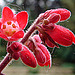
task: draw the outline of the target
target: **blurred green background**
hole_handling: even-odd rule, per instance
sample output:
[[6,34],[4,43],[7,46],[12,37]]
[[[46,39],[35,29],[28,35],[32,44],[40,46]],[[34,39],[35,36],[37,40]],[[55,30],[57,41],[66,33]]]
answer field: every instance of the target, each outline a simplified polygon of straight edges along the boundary
[[[12,63],[7,67],[8,68],[4,70],[4,73],[6,73],[6,75],[26,75],[24,74],[29,75],[43,75],[41,74],[50,75],[74,75],[75,73],[75,46],[74,44],[68,47],[64,47],[59,45],[60,48],[58,49],[59,48],[55,48],[52,54],[52,65],[51,69],[48,69],[48,67],[43,67],[37,66],[37,68],[33,69],[23,64],[20,59],[18,61],[14,61],[13,59]],[[20,11],[24,11],[24,10],[28,12],[29,16],[29,19],[28,24],[25,30],[30,26],[40,13],[42,13],[46,11],[46,10],[58,8],[65,8],[71,11],[72,14],[71,15],[70,19],[69,19],[66,21],[58,23],[59,24],[63,26],[68,28],[74,32],[75,35],[75,0],[1,0],[0,3],[0,15],[1,17],[1,13],[4,6],[8,6],[12,9],[14,13],[16,13]],[[6,49],[7,41],[6,41],[1,38],[0,39],[0,62],[3,59],[6,54]],[[50,48],[49,49],[50,52],[54,49]]]

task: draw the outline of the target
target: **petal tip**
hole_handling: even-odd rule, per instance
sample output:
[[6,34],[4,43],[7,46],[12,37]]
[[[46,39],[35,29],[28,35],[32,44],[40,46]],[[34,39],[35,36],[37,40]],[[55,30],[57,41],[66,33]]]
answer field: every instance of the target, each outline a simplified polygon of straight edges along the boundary
[[17,21],[21,29],[24,29],[26,27],[28,20],[28,13],[26,11],[22,11],[20,12],[16,15],[17,19]]

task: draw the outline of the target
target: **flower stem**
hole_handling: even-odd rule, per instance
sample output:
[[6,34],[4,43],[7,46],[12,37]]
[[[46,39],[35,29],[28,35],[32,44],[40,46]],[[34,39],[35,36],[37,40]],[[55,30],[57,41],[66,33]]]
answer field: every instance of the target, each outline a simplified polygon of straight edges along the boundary
[[30,27],[26,33],[24,37],[20,42],[23,44],[27,41],[30,36],[34,31],[36,29],[35,25],[34,25]]
[[1,61],[0,66],[0,74],[1,72],[11,60],[12,58],[10,54],[8,52],[7,54],[3,60]]
[[38,19],[35,19],[35,20],[32,24],[31,26],[26,33],[24,37],[20,42],[23,44],[27,41],[30,36],[37,28],[36,29],[37,26],[43,18],[43,13],[41,14],[36,18]]

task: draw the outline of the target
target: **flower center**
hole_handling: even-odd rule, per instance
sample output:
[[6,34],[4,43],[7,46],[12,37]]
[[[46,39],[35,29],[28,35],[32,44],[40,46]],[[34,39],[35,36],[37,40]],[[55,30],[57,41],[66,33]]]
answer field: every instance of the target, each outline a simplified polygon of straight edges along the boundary
[[19,26],[17,22],[9,21],[7,22],[6,22],[1,26],[1,30],[2,29],[4,34],[9,37],[11,36],[19,30]]

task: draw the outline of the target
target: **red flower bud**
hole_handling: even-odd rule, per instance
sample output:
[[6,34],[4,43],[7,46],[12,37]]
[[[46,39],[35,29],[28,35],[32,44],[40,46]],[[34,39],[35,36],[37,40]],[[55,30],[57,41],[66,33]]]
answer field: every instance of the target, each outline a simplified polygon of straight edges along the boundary
[[41,43],[41,39],[40,39],[39,35],[34,35],[33,38],[35,41],[36,42]]
[[31,67],[35,68],[37,65],[36,59],[35,58],[33,54],[29,49],[24,46],[23,45],[23,49],[20,53],[21,61],[22,59],[23,63]]
[[68,29],[59,25],[55,25],[55,28],[53,30],[49,30],[45,32],[55,41],[59,44],[64,46],[68,46],[72,45],[72,44],[74,41],[74,34]]
[[13,42],[10,47],[11,48],[13,52],[18,52],[22,50],[22,44],[18,42]]
[[50,69],[51,65],[51,56],[49,52],[46,47],[42,44],[37,43],[37,45],[43,53],[44,54],[46,58],[46,62],[43,64],[42,62],[42,65],[39,61],[38,64],[41,66],[48,66],[48,64]]
[[54,23],[50,23],[46,25],[42,25],[42,29],[45,31],[49,30],[53,30],[55,28],[55,24]]
[[10,46],[7,47],[7,52],[11,54],[13,53],[12,48],[11,50]]
[[56,46],[47,38],[45,41],[45,42],[47,45],[48,46],[53,48],[54,47]]
[[37,61],[43,64],[46,62],[46,57],[43,52],[42,52],[40,48],[37,47],[34,52],[35,58],[36,56]]
[[60,15],[61,16],[60,21],[62,21],[66,20],[71,16],[71,12],[69,10],[61,8],[57,8],[59,9],[55,9],[47,10],[44,14],[45,19],[47,19],[51,14],[55,13]]
[[60,21],[61,16],[58,14],[54,13],[52,14],[47,18],[49,21],[49,23],[58,23],[56,22]]
[[71,16],[71,12],[69,10],[61,8],[57,8],[59,9],[55,9],[50,12],[51,13],[55,13],[60,14],[61,18],[60,21],[62,21],[66,20]]
[[12,58],[16,60],[20,59],[19,58],[19,54],[20,53],[16,52],[12,54]]
[[34,43],[31,41],[27,41],[26,45],[33,53],[33,51],[35,48]]

